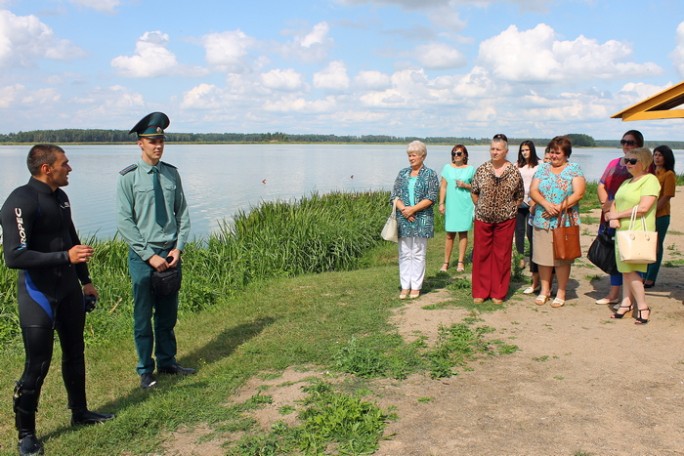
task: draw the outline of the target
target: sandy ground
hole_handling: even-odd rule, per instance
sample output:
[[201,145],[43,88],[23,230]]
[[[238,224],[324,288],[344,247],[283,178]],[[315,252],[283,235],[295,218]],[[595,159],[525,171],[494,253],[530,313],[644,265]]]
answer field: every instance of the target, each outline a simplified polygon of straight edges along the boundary
[[[399,419],[390,423],[376,456],[488,455],[684,455],[684,286],[681,268],[661,268],[657,286],[647,291],[648,302],[653,311],[648,326],[636,326],[632,317],[612,321],[610,307],[595,305],[595,300],[604,296],[609,286],[608,278],[584,258],[573,266],[566,307],[558,309],[537,305],[519,289],[500,311],[482,314],[483,324],[497,328],[494,337],[519,347],[517,353],[481,360],[452,378],[436,380],[420,375],[402,381],[384,380],[373,383],[380,406],[395,408]],[[424,307],[449,298],[448,291],[441,290],[426,295],[401,307],[392,318],[406,340],[422,335],[434,342],[439,326],[460,322],[467,315],[464,309],[429,310]],[[283,419],[276,411],[284,405],[293,405],[304,396],[300,389],[312,372],[300,373],[288,370],[281,378],[271,381],[267,393],[274,396],[273,404],[258,412],[257,419],[266,429],[274,420]],[[164,454],[223,454],[218,442],[199,444],[197,439],[209,431],[200,429],[176,434]],[[665,261],[684,258],[684,220],[676,206],[684,197],[681,187],[672,203],[674,213],[666,242]],[[249,383],[235,400],[247,399],[266,383],[255,379]],[[587,251],[594,235],[587,234],[582,237],[583,252]],[[584,233],[595,233],[596,226],[585,226]],[[602,279],[591,282],[588,278],[598,274]]]
[[[505,304],[502,311],[482,314],[484,323],[497,329],[495,336],[520,348],[516,354],[486,360],[453,378],[437,381],[416,377],[404,382],[385,382],[377,388],[385,404],[398,407],[399,420],[388,427],[389,440],[384,441],[376,455],[388,456],[429,455],[571,455],[579,454],[606,455],[684,455],[684,286],[681,268],[661,268],[656,287],[647,290],[647,300],[653,311],[648,326],[636,326],[632,318],[610,320],[611,310],[606,306],[595,305],[595,300],[604,296],[609,288],[608,276],[592,282],[587,278],[601,272],[584,259],[573,266],[567,304],[559,309],[534,305],[533,298],[518,293]],[[423,306],[443,299],[437,294],[421,298],[419,303],[407,305],[394,317],[404,337],[411,338],[417,332],[434,338],[436,327],[461,321],[465,313],[454,310],[423,310]],[[677,210],[677,202],[684,200],[681,187],[672,203],[674,214],[666,240],[665,260],[684,258],[684,219]],[[583,253],[587,251],[594,236],[582,236]],[[588,226],[584,231],[595,233],[597,226]],[[426,397],[433,399],[426,404],[417,400]]]

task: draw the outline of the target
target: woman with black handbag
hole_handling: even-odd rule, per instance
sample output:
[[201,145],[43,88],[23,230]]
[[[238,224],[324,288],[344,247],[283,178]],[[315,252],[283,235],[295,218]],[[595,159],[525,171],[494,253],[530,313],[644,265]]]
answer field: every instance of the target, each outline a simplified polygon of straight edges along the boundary
[[[597,194],[602,210],[601,222],[599,228],[599,233],[606,232],[612,239],[615,231],[609,227],[605,216],[610,209],[616,193],[618,189],[623,182],[631,177],[625,165],[624,156],[635,148],[644,146],[644,138],[642,133],[636,130],[629,130],[623,134],[620,143],[622,150],[623,156],[612,160],[606,167],[597,187]],[[610,274],[610,289],[606,297],[596,300],[597,305],[615,305],[615,309],[619,306],[620,298],[620,289],[622,285],[622,275],[618,272]]]

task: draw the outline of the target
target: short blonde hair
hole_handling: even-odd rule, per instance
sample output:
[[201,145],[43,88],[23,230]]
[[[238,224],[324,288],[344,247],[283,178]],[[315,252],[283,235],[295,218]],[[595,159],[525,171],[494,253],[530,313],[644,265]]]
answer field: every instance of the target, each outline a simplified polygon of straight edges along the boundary
[[408,144],[407,149],[407,154],[409,154],[413,153],[421,155],[422,157],[426,157],[427,153],[427,147],[422,141],[416,140]]
[[639,147],[641,148],[636,148],[629,151],[624,155],[634,155],[641,163],[646,173],[653,162],[653,156],[650,149],[646,147]]

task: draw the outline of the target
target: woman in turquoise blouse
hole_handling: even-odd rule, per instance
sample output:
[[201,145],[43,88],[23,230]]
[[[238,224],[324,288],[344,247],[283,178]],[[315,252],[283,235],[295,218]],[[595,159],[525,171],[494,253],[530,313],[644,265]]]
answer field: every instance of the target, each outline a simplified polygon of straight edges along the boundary
[[397,198],[397,212],[399,244],[399,267],[401,287],[400,299],[413,298],[419,297],[426,268],[427,239],[434,237],[434,220],[433,205],[437,201],[439,184],[436,172],[424,166],[427,150],[425,144],[420,141],[413,141],[408,145],[407,153],[410,166],[401,170],[395,181],[391,196],[392,201]]
[[579,202],[584,197],[586,183],[583,173],[579,165],[568,161],[572,151],[571,141],[565,136],[556,136],[549,144],[550,162],[540,165],[533,177],[530,189],[530,196],[538,206],[535,208],[532,224],[534,228],[533,239],[533,260],[538,266],[541,282],[541,290],[534,302],[538,305],[543,305],[550,299],[552,272],[554,268],[558,284],[556,296],[550,305],[555,308],[564,307],[566,298],[566,290],[573,260],[562,260],[554,258],[553,239],[553,229],[559,226],[561,213],[566,212],[568,217],[563,220],[565,226],[580,224],[579,215]]

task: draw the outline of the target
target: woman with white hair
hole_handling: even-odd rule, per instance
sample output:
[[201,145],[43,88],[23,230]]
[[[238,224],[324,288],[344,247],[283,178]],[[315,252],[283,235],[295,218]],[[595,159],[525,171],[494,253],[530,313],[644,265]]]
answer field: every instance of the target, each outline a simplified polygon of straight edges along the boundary
[[408,161],[410,166],[401,170],[396,178],[391,195],[391,200],[397,199],[397,206],[399,262],[399,268],[401,288],[400,299],[413,298],[419,297],[426,270],[427,239],[434,237],[434,217],[433,206],[438,197],[439,183],[437,175],[435,171],[424,166],[424,161],[427,155],[426,145],[420,141],[412,141],[407,148]]

